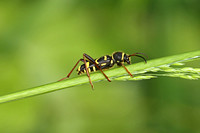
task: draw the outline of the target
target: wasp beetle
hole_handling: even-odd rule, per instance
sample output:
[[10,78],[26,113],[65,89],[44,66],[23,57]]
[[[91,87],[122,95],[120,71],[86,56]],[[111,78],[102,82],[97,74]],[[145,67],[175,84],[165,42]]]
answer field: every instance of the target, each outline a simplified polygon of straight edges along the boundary
[[131,64],[131,56],[136,56],[142,58],[145,62],[145,63],[147,62],[145,58],[142,56],[140,55],[144,55],[147,59],[147,56],[145,54],[141,53],[136,53],[129,55],[123,52],[115,52],[110,56],[111,55],[106,55],[96,59],[94,59],[85,53],[83,55],[83,59],[79,59],[78,61],[67,76],[59,80],[60,81],[64,80],[65,79],[69,78],[69,77],[80,61],[84,62],[85,63],[80,66],[79,66],[77,70],[78,74],[79,75],[83,73],[87,73],[87,75],[89,79],[90,84],[91,84],[93,90],[93,85],[91,80],[90,77],[89,73],[92,72],[96,72],[94,71],[100,70],[105,77],[110,83],[111,81],[102,70],[104,69],[108,69],[114,66],[114,64],[117,64],[117,66],[123,66],[127,72],[132,78],[133,76],[129,71],[124,65],[124,63]]

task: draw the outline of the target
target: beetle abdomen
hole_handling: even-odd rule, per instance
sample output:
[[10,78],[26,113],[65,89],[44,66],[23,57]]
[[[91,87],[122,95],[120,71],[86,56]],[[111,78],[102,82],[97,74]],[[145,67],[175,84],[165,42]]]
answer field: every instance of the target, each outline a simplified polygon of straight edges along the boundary
[[[113,64],[114,64],[111,56],[107,55],[105,56],[103,56],[99,58],[95,59],[95,63],[102,69],[107,69],[113,66]],[[92,63],[86,60],[86,65],[88,69],[89,72],[94,72],[98,70],[99,70],[94,63]],[[86,73],[85,64],[82,64],[82,65],[78,67],[77,72],[78,70],[78,75],[83,74],[81,73]]]

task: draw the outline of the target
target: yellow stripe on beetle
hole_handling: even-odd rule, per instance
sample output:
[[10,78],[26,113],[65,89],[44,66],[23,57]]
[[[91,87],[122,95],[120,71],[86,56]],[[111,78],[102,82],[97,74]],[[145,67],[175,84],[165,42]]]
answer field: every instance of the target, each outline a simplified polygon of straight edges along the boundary
[[113,60],[111,60],[111,64],[113,64]]
[[88,69],[89,65],[89,62],[86,62],[86,66]]
[[124,53],[122,53],[122,57],[121,59],[123,62],[124,58]]
[[79,66],[78,69],[78,71],[80,71],[80,67],[82,66]]
[[102,63],[101,66],[105,66],[106,64],[107,63]]
[[[88,72],[92,72],[91,71],[89,67],[89,62],[86,62],[86,66],[88,70]],[[85,69],[86,69],[86,68],[85,67]]]
[[98,59],[96,59],[95,62],[96,64],[100,64],[98,62]]
[[104,60],[107,60],[107,56],[104,56]]
[[94,65],[93,67],[93,71],[96,71],[96,69]]

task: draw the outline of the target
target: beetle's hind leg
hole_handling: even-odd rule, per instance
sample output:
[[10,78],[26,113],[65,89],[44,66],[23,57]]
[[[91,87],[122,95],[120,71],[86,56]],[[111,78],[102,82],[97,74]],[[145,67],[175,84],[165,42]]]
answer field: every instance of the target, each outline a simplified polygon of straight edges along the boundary
[[86,58],[85,60],[86,57],[83,53],[83,59],[85,66],[86,72],[89,79],[89,81],[93,90],[94,87],[93,84],[91,80],[90,75],[88,70],[89,64],[87,67]]
[[65,79],[69,78],[69,77],[73,71],[80,61],[84,62],[83,58],[82,60],[81,58],[75,65],[72,69],[67,76],[57,81],[61,81]]

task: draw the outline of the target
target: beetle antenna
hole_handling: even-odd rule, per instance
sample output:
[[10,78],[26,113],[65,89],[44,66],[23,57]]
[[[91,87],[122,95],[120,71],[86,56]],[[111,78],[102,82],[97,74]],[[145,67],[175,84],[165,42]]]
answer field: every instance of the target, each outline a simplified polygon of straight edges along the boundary
[[[148,57],[148,56],[143,53],[135,53],[128,56],[128,57],[132,56],[136,56],[142,58],[145,62],[146,63],[147,63],[146,58],[149,58]],[[142,56],[140,55],[137,54],[142,54],[143,56]],[[147,57],[145,58],[143,57],[144,56]]]

